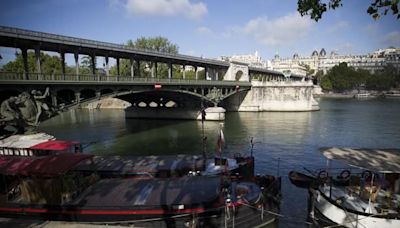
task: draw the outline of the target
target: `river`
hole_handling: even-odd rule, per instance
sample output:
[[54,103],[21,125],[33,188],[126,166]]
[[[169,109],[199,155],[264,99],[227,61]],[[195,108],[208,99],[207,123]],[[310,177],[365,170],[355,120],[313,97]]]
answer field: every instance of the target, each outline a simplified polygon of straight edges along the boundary
[[[297,112],[227,113],[225,121],[222,126],[219,122],[204,122],[204,133],[207,137],[207,153],[211,154],[215,152],[218,132],[221,126],[225,135],[226,145],[223,152],[230,155],[237,153],[245,154],[250,152],[250,138],[254,138],[254,153],[256,160],[256,172],[263,173],[279,174],[283,176],[281,212],[284,216],[279,222],[279,227],[306,227],[307,205],[307,191],[297,188],[288,181],[287,175],[290,170],[301,170],[305,167],[311,169],[325,167],[326,161],[319,152],[318,148],[331,146],[344,147],[387,148],[400,148],[400,99],[379,99],[360,101],[352,99],[335,99],[321,98],[320,103],[321,110],[316,112]],[[154,120],[124,119],[124,110],[76,110],[64,113],[41,124],[39,130],[53,135],[60,139],[77,140],[87,145],[86,151],[97,154],[140,155],[163,154],[201,154],[203,149],[202,140],[202,125],[200,121]]]

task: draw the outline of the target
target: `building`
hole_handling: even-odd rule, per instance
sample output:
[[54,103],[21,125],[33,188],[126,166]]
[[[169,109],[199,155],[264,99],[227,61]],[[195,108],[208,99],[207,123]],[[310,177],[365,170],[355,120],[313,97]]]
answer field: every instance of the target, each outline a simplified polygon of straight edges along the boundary
[[287,58],[283,59],[276,55],[275,58],[271,61],[273,70],[285,70],[291,69],[293,73],[297,70],[297,74],[301,74],[301,66],[308,65],[314,72],[323,71],[324,74],[334,66],[340,63],[346,62],[348,66],[353,67],[356,69],[362,69],[370,71],[372,73],[383,70],[386,65],[391,64],[396,68],[399,73],[400,69],[400,48],[396,48],[380,49],[372,53],[364,55],[339,55],[333,51],[328,55],[325,49],[323,47],[319,52],[315,50],[312,52],[311,56],[299,56],[298,54],[294,54],[292,58]]
[[254,54],[242,55],[234,55],[230,57],[226,56],[222,56],[218,59],[225,61],[233,61],[238,62],[245,63],[252,67],[264,68],[271,69],[271,63],[270,61],[266,61],[261,58],[262,57],[258,55],[258,51],[254,51],[256,52]]

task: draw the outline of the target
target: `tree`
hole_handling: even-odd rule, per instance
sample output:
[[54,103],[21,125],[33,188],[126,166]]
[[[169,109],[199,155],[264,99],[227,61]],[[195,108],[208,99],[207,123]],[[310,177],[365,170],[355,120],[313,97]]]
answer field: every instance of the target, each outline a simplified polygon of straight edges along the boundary
[[[328,0],[328,4],[320,2],[322,0],[298,0],[298,12],[302,15],[300,16],[310,15],[311,19],[317,21],[322,18],[323,13],[330,9],[334,10],[339,7],[343,7],[342,0]],[[386,15],[390,10],[394,16],[396,16],[398,20],[400,17],[399,11],[399,7],[400,1],[398,0],[373,0],[373,1],[367,10],[367,13],[371,15],[373,19],[378,19],[382,15]]]
[[[177,45],[172,43],[166,38],[160,36],[151,38],[142,37],[137,39],[136,41],[128,40],[126,44],[127,46],[135,48],[167,53],[174,54],[178,54],[179,49]],[[147,77],[151,75],[151,70],[153,67],[153,62],[141,61],[140,64],[140,75]],[[120,74],[125,76],[130,75],[130,60],[122,59],[120,62]],[[168,66],[164,63],[158,63],[157,66],[157,73],[156,71],[158,77],[166,77],[168,74]],[[180,72],[180,68],[176,66],[173,66],[173,74],[176,75]],[[116,67],[111,67],[110,72],[111,75],[117,75],[117,71]],[[137,71],[137,65],[134,66],[135,71]]]
[[[57,56],[50,56],[50,55],[46,53],[40,52],[41,72],[44,74],[61,74],[62,72],[61,61],[59,57]],[[2,67],[2,71],[8,72],[12,72],[23,73],[24,71],[24,67],[23,58],[21,53],[17,52],[15,60],[9,62]],[[34,52],[28,52],[27,54],[28,72],[33,73],[37,72],[36,58]]]

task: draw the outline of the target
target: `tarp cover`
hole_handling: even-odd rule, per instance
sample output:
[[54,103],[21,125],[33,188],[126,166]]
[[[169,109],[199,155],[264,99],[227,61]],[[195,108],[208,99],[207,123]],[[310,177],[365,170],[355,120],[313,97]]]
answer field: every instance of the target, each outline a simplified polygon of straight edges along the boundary
[[0,156],[0,172],[1,174],[10,175],[16,175],[22,170],[23,170],[32,163],[34,159],[31,158],[33,157],[12,156]]
[[44,133],[35,133],[37,134],[23,135],[13,135],[4,139],[0,140],[0,147],[17,148],[29,148],[40,143],[55,139],[54,136],[49,135]]
[[326,158],[335,160],[339,160],[343,161],[352,166],[369,170],[377,172],[388,173],[400,173],[400,149],[363,149],[341,148],[321,148],[321,152]]
[[84,191],[72,204],[79,205],[83,207],[92,208],[99,207],[103,209],[109,207],[116,208],[133,207],[138,208],[159,209],[164,206],[179,205],[197,205],[211,202],[215,200],[219,197],[221,185],[221,177],[217,176],[201,176],[187,177],[179,178],[163,178],[159,179],[155,178],[145,179],[126,179],[114,178],[101,180]]
[[66,154],[53,155],[42,157],[23,157],[1,156],[0,159],[0,172],[7,175],[39,176],[48,177],[52,177],[64,174],[77,164],[82,161],[93,157],[93,155],[85,154],[80,154],[64,153]]
[[49,150],[58,151],[62,151],[66,150],[75,145],[79,144],[79,142],[73,141],[54,140],[50,140],[52,141],[48,141],[40,143],[31,147],[30,148],[30,149],[41,150]]

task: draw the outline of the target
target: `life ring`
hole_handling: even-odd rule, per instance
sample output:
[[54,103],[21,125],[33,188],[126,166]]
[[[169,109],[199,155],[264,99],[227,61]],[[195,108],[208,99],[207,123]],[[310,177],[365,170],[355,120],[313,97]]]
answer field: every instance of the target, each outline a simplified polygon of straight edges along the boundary
[[342,179],[347,179],[351,176],[351,172],[348,170],[344,170],[340,173],[339,178]]
[[318,178],[321,179],[325,179],[329,177],[328,172],[325,170],[321,170],[318,174]]
[[366,180],[372,177],[372,172],[368,170],[366,170],[362,172],[361,177]]

